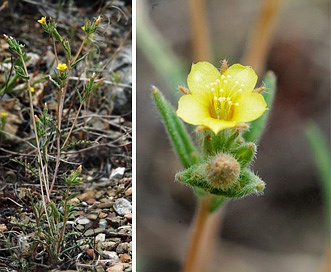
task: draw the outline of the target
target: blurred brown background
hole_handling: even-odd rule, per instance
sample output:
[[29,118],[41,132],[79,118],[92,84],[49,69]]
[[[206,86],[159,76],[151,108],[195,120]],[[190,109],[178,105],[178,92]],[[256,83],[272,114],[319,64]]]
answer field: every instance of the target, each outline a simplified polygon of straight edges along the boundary
[[[222,228],[219,232],[217,250],[210,271],[235,272],[240,271],[251,272],[277,271],[302,272],[320,271],[328,241],[327,225],[321,190],[321,186],[303,130],[309,120],[315,120],[330,140],[330,0],[286,0],[280,15],[274,40],[267,61],[267,69],[273,70],[278,78],[278,92],[267,130],[258,146],[258,155],[253,169],[268,183],[264,195],[259,197],[253,196],[238,200],[232,200],[226,207]],[[195,200],[191,189],[174,182],[174,174],[182,168],[172,150],[162,123],[152,102],[150,88],[152,84],[158,86],[170,100],[176,90],[176,86],[170,89],[147,61],[142,51],[137,49],[137,237],[138,271],[179,271],[185,254],[191,222],[194,215]],[[207,2],[208,8],[208,20],[210,24],[214,59],[213,64],[219,67],[219,61],[225,58],[232,64],[240,61],[261,6],[262,0],[244,0],[223,1],[211,0]],[[166,0],[151,0],[146,2],[146,12],[186,67],[188,74],[192,61],[189,21],[186,1]],[[173,106],[177,107],[176,101],[172,100]],[[182,82],[186,86],[186,77]]]

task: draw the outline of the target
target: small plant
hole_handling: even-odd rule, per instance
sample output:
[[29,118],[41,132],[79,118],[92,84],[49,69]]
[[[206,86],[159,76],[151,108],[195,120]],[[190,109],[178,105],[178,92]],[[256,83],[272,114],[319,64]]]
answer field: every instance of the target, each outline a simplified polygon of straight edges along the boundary
[[[69,41],[58,32],[56,23],[52,18],[41,17],[38,21],[44,31],[48,34],[53,46],[55,71],[42,79],[47,80],[55,87],[57,95],[57,103],[55,116],[49,112],[48,106],[45,102],[43,109],[38,113],[35,108],[33,97],[34,93],[33,80],[28,71],[26,63],[28,59],[24,46],[11,36],[3,35],[9,46],[9,50],[15,59],[13,78],[22,80],[25,84],[25,89],[28,97],[33,138],[30,142],[36,153],[36,157],[30,162],[19,160],[13,160],[22,166],[39,180],[41,195],[39,199],[30,198],[33,207],[34,221],[27,224],[12,220],[12,224],[19,227],[21,231],[34,230],[33,235],[27,234],[18,239],[25,248],[23,252],[28,252],[34,262],[38,262],[42,256],[46,266],[50,268],[55,267],[64,259],[68,251],[78,248],[82,243],[71,243],[77,239],[77,233],[68,230],[67,225],[69,219],[75,211],[75,207],[71,201],[77,194],[70,191],[82,182],[79,176],[82,170],[81,166],[71,172],[70,176],[58,175],[63,150],[70,148],[76,145],[91,143],[86,140],[71,141],[71,136],[76,125],[77,119],[83,106],[91,95],[100,85],[97,74],[91,73],[85,85],[81,90],[76,88],[76,93],[79,103],[78,109],[70,125],[69,129],[64,131],[62,125],[66,94],[69,87],[69,80],[74,68],[89,56],[89,51],[82,55],[83,50],[96,31],[101,21],[100,15],[95,20],[86,22],[82,28],[85,34],[81,44],[75,54],[73,54]],[[53,197],[55,183],[63,178],[65,183],[62,202],[58,203]],[[1,130],[5,129],[8,114],[4,112],[1,116]],[[59,44],[65,53],[64,59],[60,58],[58,51]],[[3,93],[12,91],[6,85],[1,91]],[[50,160],[55,157],[55,164]]]

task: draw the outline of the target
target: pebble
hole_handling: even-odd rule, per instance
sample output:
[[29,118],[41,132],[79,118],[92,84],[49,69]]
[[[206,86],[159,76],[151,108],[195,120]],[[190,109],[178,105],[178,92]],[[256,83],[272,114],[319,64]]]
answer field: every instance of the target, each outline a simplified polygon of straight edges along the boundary
[[102,254],[103,255],[111,261],[109,262],[115,263],[119,261],[119,258],[116,252],[114,251],[103,251]]
[[109,179],[121,179],[123,176],[125,171],[125,167],[119,167],[115,169],[114,169],[111,174]]
[[125,242],[120,244],[119,244],[116,249],[116,253],[120,254],[125,253],[129,251],[129,248],[131,248],[131,245],[129,243]]
[[88,213],[87,218],[91,220],[96,220],[98,218],[98,214],[89,214]]
[[114,209],[118,214],[123,216],[124,215],[128,214],[132,212],[132,207],[131,203],[127,200],[123,198],[120,198],[116,200],[113,206]]
[[107,220],[103,219],[100,219],[99,223],[99,227],[102,228],[106,229],[108,225],[108,224]]
[[86,225],[90,223],[92,221],[90,219],[86,218],[79,218],[81,219],[77,219],[76,222],[81,225]]
[[107,236],[103,233],[99,233],[95,238],[95,242],[97,243],[100,242],[104,242],[106,237]]
[[132,187],[131,187],[127,189],[124,194],[126,195],[124,196],[128,196],[132,195]]
[[107,217],[109,215],[107,213],[101,212],[100,212],[98,216],[99,218],[103,219]]
[[120,257],[120,261],[124,263],[129,263],[131,261],[131,257],[127,254],[125,253]]
[[106,272],[123,272],[124,270],[124,265],[122,264],[114,264],[114,265],[108,268],[107,268]]
[[131,221],[132,219],[132,213],[131,213],[124,215],[125,218]]
[[93,236],[97,234],[105,232],[105,229],[103,228],[99,228],[101,227],[94,229],[88,229],[84,234],[84,236]]
[[86,191],[80,195],[76,197],[78,198],[78,199],[82,201],[86,201],[92,198],[95,198],[95,191],[93,190],[88,190]]
[[98,208],[102,209],[107,208],[109,208],[113,206],[114,204],[114,202],[113,201],[109,201],[109,202],[100,203],[98,206]]
[[101,246],[104,250],[106,250],[110,251],[114,249],[118,246],[118,242],[108,241],[106,241],[102,243]]
[[122,223],[123,223],[121,219],[117,217],[113,217],[105,219],[108,221],[111,226],[116,228],[122,225]]

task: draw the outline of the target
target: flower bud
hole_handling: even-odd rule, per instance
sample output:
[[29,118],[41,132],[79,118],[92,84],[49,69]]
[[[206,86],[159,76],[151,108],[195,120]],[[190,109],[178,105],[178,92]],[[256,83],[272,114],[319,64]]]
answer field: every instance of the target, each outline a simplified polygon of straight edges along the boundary
[[238,161],[234,158],[228,154],[220,153],[211,159],[208,164],[206,168],[207,180],[213,187],[225,190],[231,187],[238,182],[238,180],[240,173],[240,165]]

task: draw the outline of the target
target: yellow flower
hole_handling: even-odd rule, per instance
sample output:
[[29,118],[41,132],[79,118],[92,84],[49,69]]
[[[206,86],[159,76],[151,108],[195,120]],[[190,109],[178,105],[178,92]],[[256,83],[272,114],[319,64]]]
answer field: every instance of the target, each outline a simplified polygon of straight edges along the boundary
[[47,24],[46,23],[46,17],[42,17],[42,18],[38,20],[38,24],[39,23],[43,25]]
[[82,26],[81,28],[84,32],[85,30],[85,26]]
[[57,65],[57,69],[61,71],[64,71],[68,68],[66,64],[64,63],[60,63]]
[[235,64],[230,67],[222,74],[218,69],[208,62],[200,62],[196,64],[193,64],[187,80],[189,89],[189,93],[181,97],[178,103],[177,115],[189,124],[198,125],[211,130],[216,134],[222,130],[235,127],[241,123],[253,121],[261,116],[268,107],[262,95],[253,91],[257,81],[257,76],[253,69],[248,66],[243,66],[239,64]]
[[3,118],[7,118],[8,117],[8,113],[6,112],[0,112],[0,116]]
[[30,91],[31,93],[35,92],[35,89],[32,87],[30,87]]
[[99,15],[95,22],[95,25],[99,26],[97,25],[99,25],[101,21],[101,17]]

